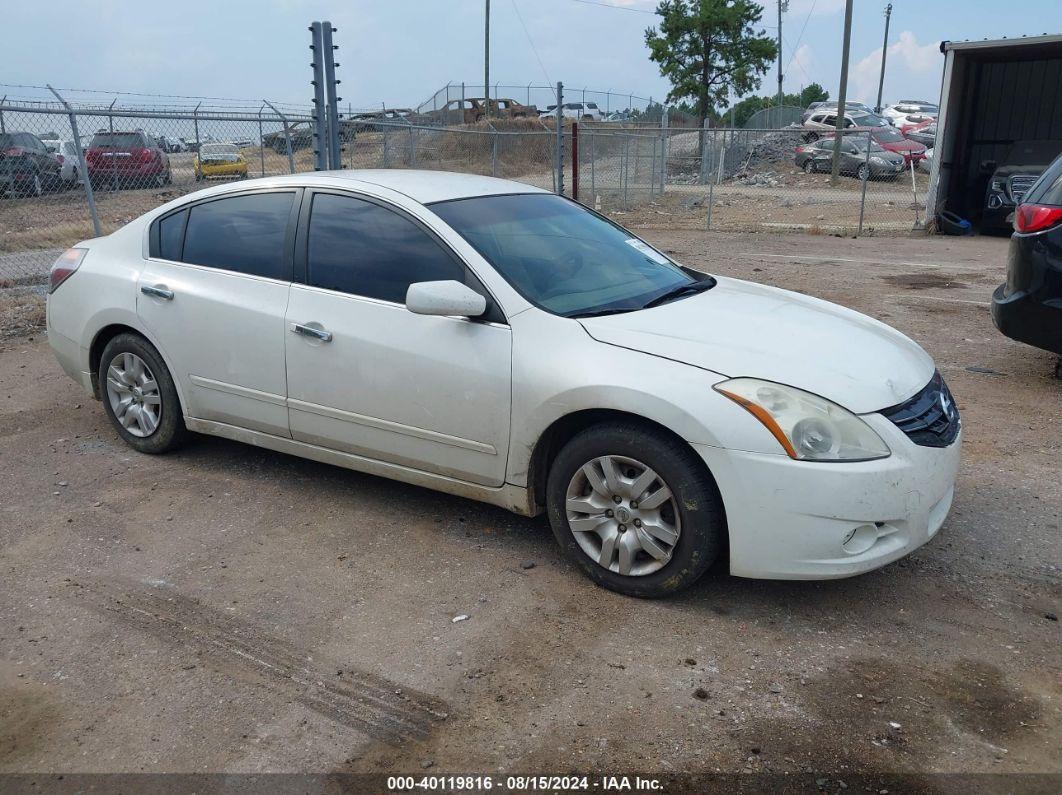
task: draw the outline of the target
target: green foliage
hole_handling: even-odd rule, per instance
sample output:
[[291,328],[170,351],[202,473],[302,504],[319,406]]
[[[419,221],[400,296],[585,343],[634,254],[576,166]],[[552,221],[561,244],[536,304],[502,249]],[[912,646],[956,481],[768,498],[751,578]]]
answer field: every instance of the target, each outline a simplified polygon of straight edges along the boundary
[[658,63],[662,75],[668,79],[672,87],[667,102],[690,101],[699,120],[708,118],[713,108],[724,104],[730,92],[740,96],[758,88],[763,75],[778,55],[774,40],[755,27],[761,20],[763,7],[751,0],[661,0],[655,12],[662,18],[659,27],[646,29],[645,38],[652,60]]
[[[754,95],[746,98],[737,103],[733,107],[733,118],[735,126],[741,127],[750,119],[753,114],[763,109],[775,106],[777,102],[777,95],[761,96]],[[820,85],[815,82],[804,88],[799,94],[783,94],[782,104],[803,108],[816,101],[826,101],[829,97],[829,93]],[[720,114],[725,123],[729,125],[731,117],[730,108]]]

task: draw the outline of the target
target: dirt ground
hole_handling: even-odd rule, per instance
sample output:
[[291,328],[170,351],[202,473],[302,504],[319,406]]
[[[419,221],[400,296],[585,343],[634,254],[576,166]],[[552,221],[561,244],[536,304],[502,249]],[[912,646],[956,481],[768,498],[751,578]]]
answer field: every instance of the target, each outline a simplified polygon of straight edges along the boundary
[[[992,327],[986,302],[1004,274],[1005,239],[844,239],[830,236],[746,235],[649,229],[645,236],[688,265],[798,290],[845,304],[900,328],[933,355],[957,398],[965,423],[964,459],[952,512],[939,536],[907,559],[864,577],[826,583],[745,581],[717,570],[679,598],[652,602],[631,600],[595,587],[559,555],[544,518],[525,520],[495,508],[226,441],[200,437],[178,454],[152,458],[134,453],[110,430],[101,408],[61,373],[40,333],[0,342],[0,773],[184,772],[443,773],[788,774],[813,789],[869,791],[1057,791],[1062,768],[1062,648],[1057,617],[1062,599],[1061,381],[1052,379],[1053,357],[1003,338]],[[983,778],[975,785],[937,774],[1054,774],[1054,778]],[[914,776],[896,787],[893,774]]]

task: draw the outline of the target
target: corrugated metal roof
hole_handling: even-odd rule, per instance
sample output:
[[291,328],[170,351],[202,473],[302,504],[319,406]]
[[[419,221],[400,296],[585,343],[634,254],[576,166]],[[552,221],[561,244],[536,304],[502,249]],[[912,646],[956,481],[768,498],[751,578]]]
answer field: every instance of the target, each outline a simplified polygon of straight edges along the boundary
[[1043,34],[1035,36],[1023,36],[1011,38],[955,41],[942,41],[940,45],[941,52],[945,53],[950,50],[965,50],[999,48],[1003,49],[1020,46],[1039,45],[1058,43],[1062,43],[1062,34]]

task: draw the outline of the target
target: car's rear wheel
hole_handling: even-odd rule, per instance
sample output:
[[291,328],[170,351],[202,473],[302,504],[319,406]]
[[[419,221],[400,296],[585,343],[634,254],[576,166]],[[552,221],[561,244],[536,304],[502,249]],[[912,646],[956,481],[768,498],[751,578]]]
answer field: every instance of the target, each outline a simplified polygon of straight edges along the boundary
[[179,400],[173,379],[157,350],[141,336],[130,333],[116,335],[106,346],[101,357],[98,375],[105,411],[115,428],[126,443],[142,453],[157,454],[167,452],[181,445],[187,436]]
[[40,197],[43,192],[43,186],[39,172],[34,171],[28,185],[23,192],[25,196]]
[[651,598],[672,594],[694,583],[720,555],[726,530],[724,512],[715,483],[689,447],[677,439],[635,423],[604,423],[585,430],[568,442],[554,460],[547,479],[547,509],[554,534],[563,550],[599,585],[627,595]]
[[809,159],[804,162],[803,167],[804,172],[810,174],[816,172],[815,161]]

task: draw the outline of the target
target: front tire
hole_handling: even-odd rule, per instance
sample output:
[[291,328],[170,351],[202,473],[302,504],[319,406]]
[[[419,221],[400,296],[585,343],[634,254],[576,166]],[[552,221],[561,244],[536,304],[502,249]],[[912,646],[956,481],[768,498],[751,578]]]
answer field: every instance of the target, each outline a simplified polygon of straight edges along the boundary
[[816,169],[814,161],[809,159],[804,162],[803,167],[804,172],[808,174],[816,173]]
[[857,178],[863,181],[869,180],[871,175],[869,167],[864,163],[859,166],[856,173]]
[[131,333],[121,333],[108,342],[101,356],[98,378],[106,414],[123,440],[139,452],[153,454],[169,452],[184,443],[188,433],[184,423],[179,399],[173,379],[157,350],[141,336]]
[[636,423],[619,422],[597,424],[573,437],[558,454],[549,471],[546,494],[547,510],[554,534],[563,551],[598,584],[617,592],[634,597],[655,598],[671,595],[695,583],[717,558],[724,546],[726,523],[722,502],[713,479],[690,448],[680,440]]

